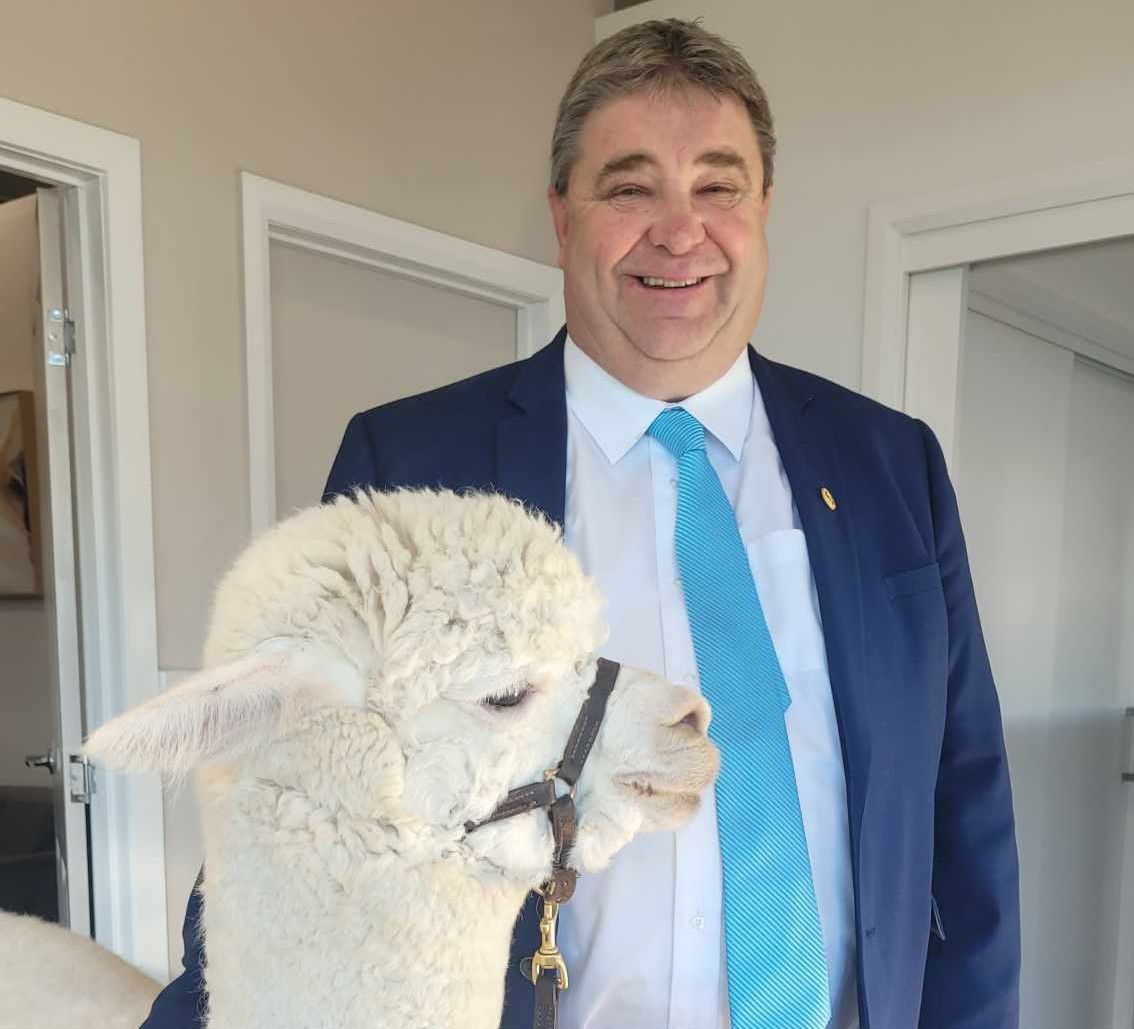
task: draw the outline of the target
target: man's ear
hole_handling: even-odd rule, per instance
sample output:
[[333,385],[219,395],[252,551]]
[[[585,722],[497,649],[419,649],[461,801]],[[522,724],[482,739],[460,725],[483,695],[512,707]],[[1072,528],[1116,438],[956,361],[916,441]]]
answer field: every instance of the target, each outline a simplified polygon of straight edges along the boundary
[[552,185],[548,190],[547,196],[558,244],[558,267],[563,268],[563,258],[569,226],[570,216],[567,197],[559,195]]
[[774,186],[769,186],[761,198],[761,212],[760,216],[762,224],[766,226],[767,220],[774,192]]
[[362,673],[340,653],[299,641],[283,640],[269,642],[247,657],[198,672],[171,689],[104,724],[88,740],[83,751],[121,771],[158,772],[176,780],[200,763],[232,758],[281,733],[297,715],[318,705],[364,706],[365,682]]

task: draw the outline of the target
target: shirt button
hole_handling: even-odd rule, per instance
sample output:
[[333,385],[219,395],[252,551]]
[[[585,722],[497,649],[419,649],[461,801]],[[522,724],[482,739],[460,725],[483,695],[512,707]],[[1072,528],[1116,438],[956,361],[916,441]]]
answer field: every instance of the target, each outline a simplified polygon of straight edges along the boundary
[[702,930],[705,924],[705,920],[702,916],[697,916],[691,917],[690,922],[691,926],[696,930]]
[[678,483],[678,478],[669,478],[669,485],[672,487],[677,487]]

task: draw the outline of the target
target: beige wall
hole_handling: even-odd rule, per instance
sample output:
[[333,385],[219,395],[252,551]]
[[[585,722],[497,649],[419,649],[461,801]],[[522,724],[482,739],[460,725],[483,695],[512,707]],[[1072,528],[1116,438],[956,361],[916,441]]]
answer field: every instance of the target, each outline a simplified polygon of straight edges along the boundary
[[353,413],[381,403],[428,390],[516,359],[514,309],[310,251],[272,242],[270,246],[273,404],[277,511],[280,516],[319,499],[347,420]]
[[249,171],[535,260],[552,262],[554,254],[543,198],[548,137],[561,88],[593,37],[592,9],[585,0],[423,0],[410,4],[385,0],[330,0],[316,5],[255,0],[185,3],[114,0],[92,5],[45,0],[6,9],[0,34],[0,95],[135,136],[141,140],[160,662],[165,668],[196,666],[211,586],[245,539],[248,524],[240,301],[238,171]]
[[0,391],[35,390],[33,357],[35,322],[38,310],[37,303],[39,247],[37,217],[37,200],[33,197],[25,197],[0,204]]
[[860,380],[867,208],[874,201],[981,191],[1000,181],[1032,180],[1081,170],[1084,175],[1134,166],[1134,134],[1129,129],[1134,103],[1134,5],[1127,0],[1085,0],[1077,5],[1040,0],[873,0],[869,3],[752,3],[748,0],[654,0],[599,20],[603,36],[629,23],[656,17],[704,17],[705,26],[736,43],[757,71],[770,96],[780,142],[769,231],[771,267],[766,306],[756,339],[763,352],[858,387]]

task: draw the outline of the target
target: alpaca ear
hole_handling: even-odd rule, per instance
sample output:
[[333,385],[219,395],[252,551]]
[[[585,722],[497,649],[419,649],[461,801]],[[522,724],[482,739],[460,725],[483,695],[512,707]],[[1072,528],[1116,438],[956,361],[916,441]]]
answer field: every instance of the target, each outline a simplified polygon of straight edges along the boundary
[[103,725],[88,740],[83,749],[89,755],[121,771],[157,772],[178,779],[200,763],[233,758],[280,733],[299,714],[319,705],[363,706],[365,681],[360,671],[339,652],[293,640],[271,641],[249,656],[199,672],[172,688]]

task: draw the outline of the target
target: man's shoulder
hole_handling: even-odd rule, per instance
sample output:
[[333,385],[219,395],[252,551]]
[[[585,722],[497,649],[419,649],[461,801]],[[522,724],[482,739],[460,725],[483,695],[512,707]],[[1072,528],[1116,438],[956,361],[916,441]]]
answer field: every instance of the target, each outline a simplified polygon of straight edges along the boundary
[[871,432],[895,433],[920,437],[924,425],[915,418],[834,381],[808,371],[761,356],[757,359],[763,362],[783,392],[809,407],[814,403],[825,417],[851,430],[856,429]]
[[562,349],[558,339],[532,356],[426,392],[395,400],[356,414],[348,425],[328,482],[327,493],[341,493],[354,486],[445,486],[452,489],[494,487],[498,470],[500,429],[531,409],[554,414],[556,402],[562,409],[565,429],[565,401],[563,395]]
[[789,395],[809,403],[818,400],[837,411],[856,418],[872,420],[877,419],[913,422],[908,415],[887,406],[837,382],[801,368],[776,361],[761,355],[757,359],[767,367],[781,388]]
[[396,425],[411,429],[415,426],[427,427],[432,431],[447,425],[459,426],[463,423],[481,423],[498,417],[511,408],[509,396],[524,361],[516,361],[437,388],[394,400],[360,412],[356,417],[372,430]]

